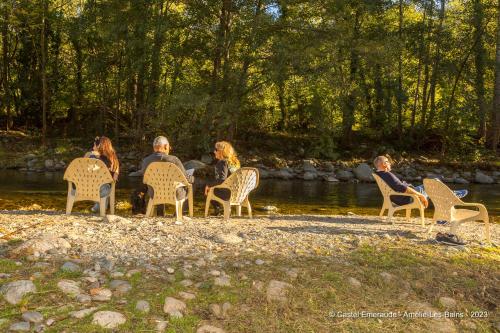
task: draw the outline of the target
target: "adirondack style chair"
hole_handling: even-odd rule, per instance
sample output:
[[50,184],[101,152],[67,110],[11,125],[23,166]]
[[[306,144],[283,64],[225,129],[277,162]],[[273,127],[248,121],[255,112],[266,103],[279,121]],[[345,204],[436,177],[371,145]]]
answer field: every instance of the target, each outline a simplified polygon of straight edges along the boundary
[[[379,215],[381,218],[384,214],[385,210],[388,210],[388,216],[394,225],[393,215],[396,211],[401,210],[406,210],[406,220],[410,222],[411,212],[412,209],[418,209],[420,213],[420,217],[421,225],[425,226],[424,206],[419,199],[417,195],[405,193],[396,192],[381,178],[377,174],[373,173],[372,174],[382,194],[383,198],[383,203],[382,208]],[[413,202],[405,205],[398,206],[391,202],[390,197],[391,195],[406,196],[413,198]]]
[[183,204],[186,199],[177,200],[176,195],[176,190],[180,187],[186,187],[188,191],[189,216],[193,217],[193,193],[192,184],[190,184],[183,173],[175,164],[168,162],[152,162],[147,168],[144,174],[143,183],[152,187],[154,194],[151,199],[150,197],[147,205],[146,216],[153,216],[155,211],[153,206],[161,204],[170,204],[175,205],[177,221],[182,221],[183,216],[182,209]]
[[[237,216],[241,216],[241,208],[244,204],[247,209],[249,217],[252,218],[252,211],[248,196],[251,191],[258,187],[259,181],[259,174],[256,168],[244,167],[239,169],[228,177],[223,183],[210,188],[207,196],[205,210],[205,218],[208,214],[211,200],[214,200],[222,204],[224,209],[224,220],[228,220],[231,212],[231,206],[236,206]],[[223,189],[229,189],[231,193],[229,201],[226,201],[216,196],[214,192],[216,188]]]
[[[467,203],[458,198],[450,188],[439,180],[427,178],[423,180],[425,190],[432,202],[435,208],[433,219],[433,222],[436,222],[442,220],[450,222],[451,232],[452,234],[456,234],[461,223],[469,221],[483,221],[485,225],[485,237],[487,242],[491,242],[490,238],[489,219],[488,213],[485,206],[479,203]],[[477,208],[478,210],[459,208],[458,207],[462,207]],[[431,233],[434,223],[433,223],[427,232]]]
[[[68,181],[68,189],[66,210],[66,214],[70,214],[75,202],[87,200],[100,203],[100,216],[104,216],[107,208],[106,202],[109,196],[110,213],[114,215],[115,201],[115,182],[110,172],[105,164],[101,160],[92,158],[76,158],[70,163],[65,172],[63,179]],[[111,184],[111,190],[108,196],[100,198],[100,187],[105,184]]]

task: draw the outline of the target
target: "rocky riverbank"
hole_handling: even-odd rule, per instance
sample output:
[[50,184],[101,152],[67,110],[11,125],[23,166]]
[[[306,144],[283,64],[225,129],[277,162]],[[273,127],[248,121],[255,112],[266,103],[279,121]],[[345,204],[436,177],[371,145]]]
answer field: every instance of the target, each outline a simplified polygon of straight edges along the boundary
[[[373,182],[371,162],[359,160],[351,161],[329,161],[313,159],[307,159],[291,161],[274,157],[264,161],[257,158],[242,158],[242,165],[258,167],[261,179],[270,178],[288,180],[292,179],[313,180],[322,180],[328,182]],[[471,169],[466,169],[462,167],[436,166],[422,156],[420,160],[414,159],[402,159],[396,162],[393,168],[393,172],[402,179],[409,182],[421,183],[423,178],[431,177],[440,179],[447,183],[466,184],[470,183],[489,184],[500,184],[500,171],[496,169],[491,170]],[[32,154],[27,154],[22,161],[18,161],[17,164],[7,166],[26,172],[44,172],[63,171],[70,161],[63,158],[58,158],[55,154],[49,158]],[[143,175],[139,172],[142,155],[136,152],[131,152],[120,157],[122,165],[122,173],[132,177],[138,177]],[[196,169],[195,176],[201,178],[209,177],[213,173],[212,158],[205,154],[200,160],[189,160],[184,163],[186,169]]]
[[[355,216],[273,215],[254,219],[236,218],[224,223],[220,218],[196,218],[176,226],[173,219],[135,217],[126,219],[118,216],[67,215],[52,211],[2,211],[0,215],[0,226],[4,233],[19,230],[10,241],[0,239],[0,330],[9,331],[64,332],[99,332],[114,329],[120,332],[152,331],[161,332],[286,332],[348,330],[379,330],[389,325],[397,330],[447,332],[489,330],[499,326],[498,311],[494,300],[498,298],[497,280],[500,255],[498,248],[481,243],[483,227],[480,223],[464,223],[463,236],[468,242],[467,246],[451,247],[436,244],[419,224],[395,218],[395,225],[377,217]],[[338,312],[361,311],[455,312],[468,314],[460,317],[419,320],[338,318]],[[494,243],[500,242],[500,225],[492,225],[491,236]],[[471,317],[469,311],[483,310],[489,317]],[[443,227],[437,226],[435,231],[445,231]]]

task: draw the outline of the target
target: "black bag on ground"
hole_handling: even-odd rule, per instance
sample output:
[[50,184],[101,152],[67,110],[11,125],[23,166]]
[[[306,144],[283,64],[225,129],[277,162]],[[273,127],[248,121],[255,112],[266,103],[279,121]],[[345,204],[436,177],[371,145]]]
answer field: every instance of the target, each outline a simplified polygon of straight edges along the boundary
[[134,215],[141,214],[145,214],[146,212],[146,197],[148,189],[147,185],[144,185],[139,188],[133,191],[130,197],[130,201],[132,208],[132,214]]

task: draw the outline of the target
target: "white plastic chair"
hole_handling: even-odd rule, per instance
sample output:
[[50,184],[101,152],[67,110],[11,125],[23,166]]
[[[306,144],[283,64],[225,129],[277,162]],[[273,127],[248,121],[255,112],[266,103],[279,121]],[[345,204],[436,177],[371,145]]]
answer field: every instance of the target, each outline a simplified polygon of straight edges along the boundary
[[[384,214],[385,210],[388,210],[388,216],[394,225],[393,215],[396,211],[401,210],[406,210],[406,220],[410,222],[411,212],[412,209],[418,209],[420,213],[421,226],[425,226],[424,206],[416,194],[401,193],[394,191],[386,182],[375,173],[371,173],[376,181],[381,192],[383,197],[383,203],[382,208],[379,215],[381,218]],[[399,206],[391,202],[390,197],[391,195],[406,196],[413,198],[413,202],[408,204]]]
[[[101,160],[92,158],[76,158],[70,163],[65,172],[63,179],[68,181],[68,189],[66,211],[68,215],[71,213],[74,202],[87,200],[100,203],[100,216],[104,216],[106,212],[106,207],[107,199],[109,196],[110,213],[114,215],[115,201],[115,182],[110,172],[105,164]],[[100,187],[105,184],[111,184],[111,189],[110,194],[106,197],[100,198]]]
[[189,216],[193,217],[193,191],[192,186],[188,181],[183,173],[175,164],[168,162],[154,162],[149,164],[144,174],[143,182],[153,188],[154,193],[153,198],[149,198],[146,212],[146,216],[153,216],[154,212],[154,206],[161,204],[171,204],[175,205],[177,221],[182,221],[183,214],[182,209],[183,204],[186,199],[177,200],[176,195],[176,190],[180,187],[186,187],[188,191]]
[[[245,205],[247,209],[249,217],[252,218],[252,211],[248,196],[251,191],[258,187],[259,181],[259,173],[257,168],[244,167],[239,169],[232,174],[221,184],[210,188],[207,196],[205,210],[205,218],[208,214],[211,200],[214,200],[222,204],[224,209],[224,220],[228,220],[231,212],[231,206],[236,206],[237,212],[237,216],[241,216],[241,206]],[[218,197],[214,193],[214,189],[218,189],[216,188],[230,190],[231,194],[229,201],[226,201]]]
[[[432,201],[435,209],[433,218],[434,222],[429,229],[429,234],[431,233],[435,222],[441,220],[450,221],[451,233],[456,234],[461,223],[469,221],[483,221],[485,224],[485,237],[488,242],[491,242],[490,238],[489,219],[488,213],[485,206],[479,203],[466,203],[459,199],[450,188],[439,180],[427,178],[423,180],[425,190],[429,197]],[[460,208],[456,208],[457,206],[468,207],[474,207],[479,210],[475,210]]]

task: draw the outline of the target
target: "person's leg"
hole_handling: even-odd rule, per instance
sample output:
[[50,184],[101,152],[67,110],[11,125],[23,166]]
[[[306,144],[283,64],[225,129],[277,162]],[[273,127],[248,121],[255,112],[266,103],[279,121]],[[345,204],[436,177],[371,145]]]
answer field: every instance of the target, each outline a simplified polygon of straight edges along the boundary
[[[103,184],[100,188],[100,198],[102,198],[107,197],[106,202],[106,208],[109,204],[109,195],[111,191],[111,184]],[[100,206],[99,203],[95,203],[93,207],[91,208],[92,212],[97,212],[100,210]]]
[[410,185],[411,188],[425,196],[427,199],[428,197],[427,193],[426,193],[423,185],[420,185],[416,186]]
[[183,215],[189,215],[189,206],[187,196],[188,193],[186,192],[188,191],[186,187],[180,187],[176,189],[176,198],[177,200],[181,200],[186,199],[183,203],[182,209],[183,213]]
[[[214,190],[214,194],[218,197],[226,201],[230,200],[231,193],[229,189],[225,189],[217,188],[215,189]],[[215,212],[215,215],[222,215],[223,213],[223,208],[222,204],[212,199],[211,204],[214,208]]]

